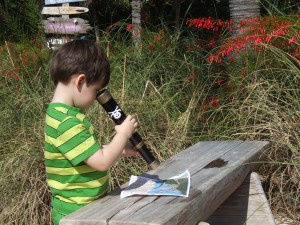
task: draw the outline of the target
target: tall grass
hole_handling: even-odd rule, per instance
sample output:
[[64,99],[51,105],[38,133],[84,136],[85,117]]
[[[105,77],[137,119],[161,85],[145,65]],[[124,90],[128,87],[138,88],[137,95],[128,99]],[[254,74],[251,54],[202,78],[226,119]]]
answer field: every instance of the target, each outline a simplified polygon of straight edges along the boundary
[[[45,183],[45,170],[43,160],[43,116],[46,104],[49,100],[50,96],[48,77],[47,66],[40,65],[40,58],[44,54],[38,49],[32,48],[31,45],[21,46],[6,42],[2,49],[0,57],[1,70],[0,85],[1,92],[0,97],[1,106],[0,117],[1,122],[0,131],[0,138],[1,142],[0,153],[1,157],[0,164],[0,181],[1,185],[0,194],[0,218],[1,224],[46,224],[45,221],[49,221],[49,192]],[[29,50],[33,52],[30,55],[24,54],[24,50]],[[31,57],[28,61],[21,56]]]
[[[267,156],[267,162],[259,169],[273,210],[288,212],[294,219],[299,219],[299,147],[300,120],[299,87],[300,71],[299,60],[281,49],[267,44],[263,50],[257,53],[250,50],[245,51],[240,56],[241,62],[230,63],[219,66],[213,65],[204,59],[210,54],[206,51],[190,52],[184,51],[184,45],[198,42],[191,35],[181,36],[171,34],[165,28],[154,32],[145,32],[143,48],[139,57],[133,52],[132,46],[125,40],[119,41],[114,39],[115,35],[105,36],[101,45],[108,51],[112,70],[112,78],[108,89],[127,114],[133,114],[138,118],[140,125],[139,131],[147,144],[159,160],[163,161],[189,146],[201,140],[224,140],[231,139],[254,140],[268,140],[272,144]],[[50,194],[45,182],[45,175],[43,157],[43,131],[45,111],[53,92],[53,85],[49,78],[49,60],[52,53],[44,49],[32,48],[32,44],[20,46],[7,42],[1,49],[0,56],[1,75],[0,90],[0,118],[1,122],[0,131],[0,221],[4,224],[50,224]],[[111,189],[116,187],[127,181],[131,174],[139,174],[146,171],[147,167],[141,158],[121,159],[111,170]],[[108,143],[113,134],[113,123],[96,102],[86,113],[92,121],[102,144]],[[228,80],[221,85],[216,85],[216,80],[220,77],[220,73]],[[29,62],[24,59],[30,57]],[[247,73],[243,73],[246,67]]]

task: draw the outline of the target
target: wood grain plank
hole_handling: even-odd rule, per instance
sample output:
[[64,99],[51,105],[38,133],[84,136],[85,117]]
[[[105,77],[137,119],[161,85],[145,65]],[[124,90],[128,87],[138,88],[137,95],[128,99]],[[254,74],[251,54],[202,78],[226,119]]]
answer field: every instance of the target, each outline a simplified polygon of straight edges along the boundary
[[78,14],[85,13],[89,11],[89,9],[85,7],[76,7],[72,6],[68,7],[61,6],[57,7],[53,6],[54,7],[43,7],[41,14],[56,15],[63,15]]
[[82,33],[80,34],[87,33],[87,31],[92,28],[88,25],[90,24],[79,23],[76,23],[67,21],[57,22],[51,22],[47,20],[44,20],[43,23],[45,33],[60,34],[75,34]]
[[45,0],[45,5],[58,4],[68,3],[75,2],[80,2],[85,1],[87,0]]
[[263,190],[257,173],[253,172],[248,175],[242,184],[221,206],[211,215],[207,221],[211,225],[244,225],[242,224],[253,225],[261,224],[268,225],[275,225],[275,221],[271,211],[270,207]]
[[202,142],[199,142],[174,156],[164,162],[157,168],[141,175],[151,175],[155,174],[161,179],[166,179],[179,173],[176,171],[185,171],[188,164],[190,174],[196,171],[197,171],[205,166],[217,158],[219,158],[227,152],[230,151],[242,143],[242,141],[214,141],[212,142],[206,141]]

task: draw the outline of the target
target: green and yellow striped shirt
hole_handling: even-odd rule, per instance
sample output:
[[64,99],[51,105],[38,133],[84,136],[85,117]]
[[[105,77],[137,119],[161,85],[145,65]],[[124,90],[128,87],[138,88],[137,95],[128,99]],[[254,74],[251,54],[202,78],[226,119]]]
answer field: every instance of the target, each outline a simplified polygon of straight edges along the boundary
[[87,165],[84,161],[86,159],[100,149],[101,147],[94,132],[93,126],[85,115],[81,113],[80,109],[61,103],[50,103],[46,112],[45,135],[45,153],[44,151],[47,181],[52,193],[52,207],[63,214],[67,215],[98,198],[108,191],[108,171],[100,172]]

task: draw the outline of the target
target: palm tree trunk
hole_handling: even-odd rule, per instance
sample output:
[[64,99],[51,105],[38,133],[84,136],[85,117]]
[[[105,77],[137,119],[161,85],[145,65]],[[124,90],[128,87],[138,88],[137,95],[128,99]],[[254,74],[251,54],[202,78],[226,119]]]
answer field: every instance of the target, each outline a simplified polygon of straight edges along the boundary
[[132,0],[132,24],[133,28],[132,33],[133,44],[135,48],[135,50],[138,50],[140,48],[141,42],[141,0]]
[[[260,7],[259,0],[229,0],[230,16],[232,20],[233,20],[235,24],[238,24],[243,20],[247,18],[251,18],[255,17],[260,16]],[[239,32],[236,26],[233,26],[233,36],[237,35]]]
[[175,27],[176,31],[179,31],[179,24],[180,12],[181,4],[181,0],[174,0],[174,3],[173,3],[175,7],[176,12],[175,15]]

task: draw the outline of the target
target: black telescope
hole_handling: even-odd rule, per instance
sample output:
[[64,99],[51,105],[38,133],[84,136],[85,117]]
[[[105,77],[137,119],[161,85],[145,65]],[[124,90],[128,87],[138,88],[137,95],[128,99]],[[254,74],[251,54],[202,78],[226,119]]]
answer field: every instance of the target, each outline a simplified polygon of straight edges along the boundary
[[[109,115],[114,122],[118,125],[119,125],[126,119],[126,115],[119,106],[114,99],[107,89],[104,89],[97,93],[96,99]],[[133,146],[136,148],[148,165],[150,169],[155,169],[160,163],[152,154],[145,144],[138,132],[135,132],[130,139],[129,139]]]

